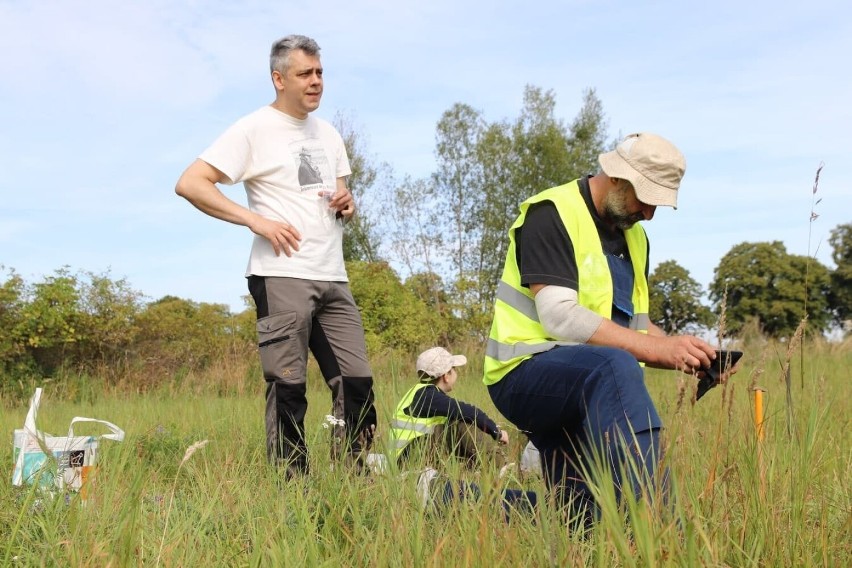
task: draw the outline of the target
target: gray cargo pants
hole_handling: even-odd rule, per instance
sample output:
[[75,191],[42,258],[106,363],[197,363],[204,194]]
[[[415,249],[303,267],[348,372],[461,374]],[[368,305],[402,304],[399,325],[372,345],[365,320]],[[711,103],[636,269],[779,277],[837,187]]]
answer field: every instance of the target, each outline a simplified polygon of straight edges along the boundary
[[261,365],[267,383],[265,420],[267,441],[267,456],[272,463],[286,467],[287,474],[307,473],[308,465],[304,426],[304,418],[307,410],[306,377],[308,351],[313,353],[332,395],[332,414],[340,423],[332,428],[332,456],[361,467],[371,445],[376,423],[372,373],[368,362],[361,318],[347,283],[318,281],[280,277],[253,276],[248,277],[248,287],[257,307],[257,331]]

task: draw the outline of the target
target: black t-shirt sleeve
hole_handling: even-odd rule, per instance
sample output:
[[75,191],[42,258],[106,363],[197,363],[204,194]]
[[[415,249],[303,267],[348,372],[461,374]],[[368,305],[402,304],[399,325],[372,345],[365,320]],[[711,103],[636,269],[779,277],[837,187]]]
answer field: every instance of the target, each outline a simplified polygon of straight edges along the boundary
[[530,206],[523,225],[516,232],[516,254],[522,285],[528,287],[532,284],[556,285],[578,290],[578,276],[573,245],[554,204],[548,200]]
[[460,421],[470,424],[474,424],[481,430],[496,439],[499,437],[499,430],[496,424],[482,411],[473,405],[458,401],[446,394],[435,386],[421,389],[415,393],[411,404],[407,410],[408,414],[417,418],[425,418],[439,416],[445,416],[450,421]]

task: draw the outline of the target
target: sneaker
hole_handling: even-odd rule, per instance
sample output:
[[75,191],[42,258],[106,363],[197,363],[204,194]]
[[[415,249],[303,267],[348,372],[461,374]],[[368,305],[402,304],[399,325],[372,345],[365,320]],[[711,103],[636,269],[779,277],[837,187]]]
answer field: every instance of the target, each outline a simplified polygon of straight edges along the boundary
[[421,508],[425,510],[429,505],[431,501],[431,485],[433,480],[439,475],[438,471],[430,467],[421,472],[418,478],[416,488],[418,499],[420,502]]

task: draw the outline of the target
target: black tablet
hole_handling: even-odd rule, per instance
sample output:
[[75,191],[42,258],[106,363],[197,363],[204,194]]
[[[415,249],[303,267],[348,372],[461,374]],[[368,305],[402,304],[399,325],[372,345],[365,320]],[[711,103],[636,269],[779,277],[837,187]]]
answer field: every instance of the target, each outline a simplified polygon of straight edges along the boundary
[[721,377],[728,369],[734,367],[744,353],[740,351],[716,350],[716,359],[711,362],[711,366],[706,368],[701,368],[705,375],[699,380],[698,389],[696,395],[696,400],[700,399],[706,392],[718,384]]

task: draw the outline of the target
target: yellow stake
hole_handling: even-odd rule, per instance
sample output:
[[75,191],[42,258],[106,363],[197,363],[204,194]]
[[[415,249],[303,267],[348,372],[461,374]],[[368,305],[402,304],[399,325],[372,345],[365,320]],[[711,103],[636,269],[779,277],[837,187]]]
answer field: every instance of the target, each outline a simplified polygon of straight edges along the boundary
[[763,398],[764,389],[760,387],[754,387],[754,421],[758,442],[762,442],[764,438],[764,421]]
[[766,391],[762,387],[754,386],[754,421],[756,433],[756,439],[757,463],[759,483],[759,494],[761,499],[765,499],[766,491],[763,458],[764,422],[763,393]]

